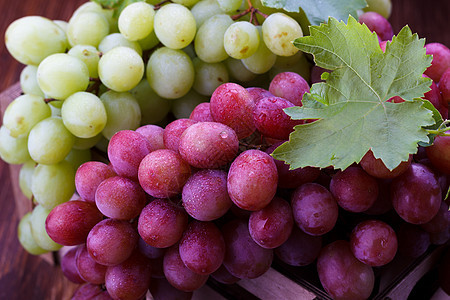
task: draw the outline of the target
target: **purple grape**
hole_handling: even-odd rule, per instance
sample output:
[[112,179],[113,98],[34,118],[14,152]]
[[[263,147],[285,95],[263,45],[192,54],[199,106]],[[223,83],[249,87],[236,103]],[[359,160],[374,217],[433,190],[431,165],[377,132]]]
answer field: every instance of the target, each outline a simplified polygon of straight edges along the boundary
[[255,125],[252,116],[252,112],[255,104],[251,95],[245,88],[235,83],[224,83],[217,88],[213,93],[210,100],[210,110],[214,121],[224,124],[232,128],[236,132],[238,139],[242,139],[251,135],[255,130]]
[[371,267],[357,260],[351,252],[349,242],[341,240],[338,240],[324,247],[319,255],[317,263],[317,269],[320,281],[322,285],[327,292],[334,299],[366,299],[371,295],[374,285],[375,278],[374,273]]
[[427,166],[416,163],[412,163],[409,169],[392,181],[390,193],[393,206],[399,216],[409,223],[416,224],[423,224],[429,222],[437,213],[441,204],[442,197],[439,183],[434,173]]
[[392,181],[391,179],[378,179],[379,192],[377,198],[370,208],[368,210],[364,211],[365,214],[372,215],[380,215],[385,213],[393,209],[392,203],[390,197],[390,185]]
[[120,220],[109,219],[105,219],[93,227],[87,238],[86,246],[90,255],[97,263],[108,266],[116,265],[121,263],[127,259],[131,255],[137,244],[138,239],[138,235],[136,231],[129,222]]
[[430,233],[434,233],[441,232],[449,228],[450,228],[450,214],[449,205],[447,204],[443,201],[440,206],[438,213],[428,222],[421,225],[421,227],[425,230]]
[[249,232],[253,240],[260,246],[264,248],[271,249],[278,247],[288,239],[291,233],[294,223],[291,207],[289,203],[280,197],[275,197],[267,206],[260,210],[251,213],[249,220]]
[[214,121],[212,117],[210,107],[210,103],[208,102],[204,102],[199,104],[198,104],[191,113],[189,117],[189,119],[191,119],[200,122],[212,122]]
[[438,86],[442,97],[443,103],[446,103],[447,108],[448,107],[448,103],[450,103],[450,67],[448,67],[445,72],[441,75]]
[[273,250],[260,247],[251,237],[248,228],[248,222],[236,219],[227,223],[222,227],[222,231],[225,242],[226,248],[225,256],[223,264],[232,275],[239,278],[255,278],[261,276],[270,268],[273,258]]
[[252,211],[256,211],[261,209],[268,205],[273,198],[276,192],[278,179],[277,170],[274,162],[271,156],[266,153],[259,150],[246,150],[239,155],[233,162],[230,167],[228,175],[227,184],[228,192],[232,201],[241,208]]
[[396,177],[407,170],[411,163],[412,159],[412,155],[409,156],[409,160],[401,162],[397,167],[390,171],[385,165],[381,159],[376,159],[373,153],[370,149],[364,156],[360,162],[361,167],[370,175],[377,178],[387,179],[391,179]]
[[353,229],[350,239],[351,250],[357,259],[366,264],[372,266],[382,266],[392,261],[396,254],[398,246],[397,237],[393,229],[387,224],[378,220],[368,220],[360,223]]
[[194,218],[201,221],[211,221],[219,218],[225,214],[233,204],[227,192],[227,172],[220,170],[200,170],[191,176],[183,187],[182,196],[183,205],[187,213]]
[[339,206],[346,210],[353,212],[362,212],[370,208],[378,197],[378,184],[375,178],[369,175],[360,167],[352,167],[352,166],[342,171],[340,171],[333,176],[330,183],[330,190],[337,202]]
[[76,255],[76,265],[81,278],[82,278],[87,282],[94,284],[103,284],[105,281],[105,277],[107,266],[102,265],[97,263],[90,255],[85,244],[79,246]]
[[74,293],[71,299],[72,300],[89,300],[93,299],[98,300],[111,300],[113,299],[106,290],[103,289],[101,285],[97,285],[89,283],[80,286]]
[[402,255],[413,258],[417,258],[424,254],[427,250],[431,243],[430,238],[430,234],[421,228],[420,226],[408,223],[402,223],[400,227],[397,231],[398,239],[398,251],[400,255]]
[[288,240],[279,247],[274,250],[275,255],[282,261],[287,264],[293,266],[305,266],[310,264],[314,262],[319,255],[322,248],[322,236],[312,236],[304,232],[298,227],[294,226],[290,236],[289,236]]
[[110,177],[117,176],[112,167],[109,166],[104,163],[96,161],[90,161],[81,165],[76,172],[75,179],[75,183],[76,189],[78,193],[83,200],[95,203],[95,193],[98,186],[102,181]]
[[302,100],[304,93],[310,92],[310,88],[308,82],[300,75],[296,73],[292,72],[283,72],[276,75],[272,80],[269,87],[269,91],[275,96],[283,98],[291,102],[296,106],[302,106]]
[[178,119],[173,121],[166,126],[164,130],[163,137],[165,148],[178,152],[179,145],[181,136],[186,129],[190,126],[197,123],[197,121],[190,119],[186,119]]
[[148,245],[159,248],[165,248],[173,245],[179,241],[188,223],[188,217],[186,213],[183,209],[167,199],[156,199],[145,206],[140,215],[138,222],[138,231],[140,236]]
[[116,177],[111,177],[103,181],[98,187],[96,193],[96,204],[99,209],[106,217],[124,220],[130,220],[138,216],[145,205],[147,201],[145,192],[142,189],[137,183],[125,177],[115,176]]
[[222,264],[225,253],[225,243],[221,231],[211,222],[192,221],[188,226],[181,239],[179,245],[179,254],[183,262],[187,268],[196,273],[204,275],[209,275],[218,269]]
[[179,152],[182,158],[192,166],[197,168],[208,169],[218,168],[226,165],[232,161],[236,156],[239,149],[239,141],[236,134],[233,129],[223,124],[215,122],[198,122],[185,130],[180,139],[179,148]]
[[435,82],[439,82],[442,75],[450,66],[450,49],[442,43],[429,43],[425,45],[426,50],[426,54],[433,55],[433,59],[430,67],[428,67],[424,74],[428,76]]
[[332,194],[324,187],[316,183],[306,183],[297,188],[293,194],[291,201],[293,214],[296,225],[304,231],[305,233],[316,236],[322,235],[332,230],[336,223],[338,216],[338,206]]
[[164,278],[160,279],[152,280],[150,285],[150,289],[149,289],[154,300],[188,300],[192,299],[193,292],[184,292],[178,289],[173,286]]
[[250,93],[251,97],[252,95],[253,100],[255,103],[256,104],[262,99],[268,97],[272,97],[274,96],[272,93],[265,89],[258,87],[250,87],[245,89]]
[[138,173],[138,168],[141,161],[152,150],[149,142],[143,135],[131,130],[123,130],[114,134],[108,144],[108,157],[115,171],[118,175],[132,179],[137,179]]
[[189,164],[183,160],[177,152],[167,149],[161,149],[149,153],[140,163],[138,175],[139,182],[142,188],[150,195],[156,198],[169,198],[181,193],[183,187],[185,183],[190,176],[191,172]]
[[138,244],[139,251],[143,254],[150,259],[155,259],[160,258],[164,256],[165,250],[164,248],[159,248],[148,245],[141,237],[139,237]]
[[65,253],[61,260],[61,270],[65,277],[70,281],[78,284],[82,284],[86,281],[80,276],[79,271],[77,267],[76,260],[76,254],[79,247],[73,247]]
[[391,40],[393,36],[393,30],[391,25],[388,20],[378,13],[370,11],[364,13],[359,16],[359,22],[366,25],[370,31],[374,31],[379,37],[382,41]]
[[220,268],[210,275],[212,276],[211,277],[215,279],[217,281],[224,284],[233,284],[239,281],[241,279],[231,274],[226,268],[223,264],[219,267]]
[[140,127],[136,129],[136,133],[137,132],[144,136],[149,141],[150,145],[150,151],[154,151],[160,149],[165,149],[163,137],[164,133],[164,129],[162,127],[155,125],[149,124],[151,125],[145,125]]

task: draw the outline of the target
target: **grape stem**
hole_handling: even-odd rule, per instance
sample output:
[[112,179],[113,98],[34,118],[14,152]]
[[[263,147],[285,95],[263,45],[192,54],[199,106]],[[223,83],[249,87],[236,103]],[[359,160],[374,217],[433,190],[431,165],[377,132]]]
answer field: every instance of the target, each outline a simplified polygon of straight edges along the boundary
[[59,101],[59,100],[52,98],[44,98],[44,102],[47,104],[54,101]]
[[155,5],[154,8],[155,11],[160,9],[165,3],[172,2],[171,0],[164,0],[160,2]]
[[450,136],[450,132],[448,134],[447,131],[450,131],[450,124],[450,120],[445,120],[439,127],[439,128],[434,130],[430,129],[429,129],[426,131],[430,134],[433,134],[441,136]]
[[258,19],[256,18],[256,14],[258,14],[266,18],[269,16],[265,14],[256,8],[255,8],[251,2],[251,0],[247,0],[247,3],[249,7],[245,10],[236,15],[232,15],[231,18],[235,21],[244,16],[248,14],[250,14],[250,23],[252,23],[257,26],[260,25]]

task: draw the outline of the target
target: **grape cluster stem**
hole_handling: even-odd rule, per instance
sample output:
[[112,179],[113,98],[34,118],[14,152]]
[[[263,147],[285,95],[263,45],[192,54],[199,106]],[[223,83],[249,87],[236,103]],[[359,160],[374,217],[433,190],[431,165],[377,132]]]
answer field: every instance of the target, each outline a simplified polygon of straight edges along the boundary
[[257,26],[260,25],[258,19],[256,18],[256,14],[258,14],[266,18],[269,16],[265,14],[261,12],[261,11],[254,7],[250,0],[247,0],[248,5],[249,7],[245,10],[238,14],[231,16],[231,18],[235,21],[244,16],[250,13],[250,23],[252,23]]

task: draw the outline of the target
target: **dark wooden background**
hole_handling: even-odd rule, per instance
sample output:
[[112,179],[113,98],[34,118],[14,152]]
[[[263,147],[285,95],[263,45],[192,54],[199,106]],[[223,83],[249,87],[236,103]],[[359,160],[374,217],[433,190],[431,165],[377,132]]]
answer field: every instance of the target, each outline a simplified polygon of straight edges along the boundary
[[[61,280],[61,273],[59,269],[51,266],[37,257],[27,254],[21,247],[18,241],[16,228],[19,220],[15,215],[15,207],[9,171],[7,164],[0,160],[0,299],[63,299],[68,297],[62,292],[65,281]],[[20,73],[23,67],[10,56],[6,49],[3,41],[6,28],[15,19],[28,15],[40,15],[53,19],[68,20],[71,13],[86,0],[70,0],[66,1],[56,0],[0,0],[0,34],[1,38],[0,47],[0,92],[18,81]],[[396,34],[406,23],[421,37],[425,37],[427,42],[441,42],[450,48],[450,0],[434,0],[430,1],[418,0],[392,0],[393,6],[393,12],[390,20]]]

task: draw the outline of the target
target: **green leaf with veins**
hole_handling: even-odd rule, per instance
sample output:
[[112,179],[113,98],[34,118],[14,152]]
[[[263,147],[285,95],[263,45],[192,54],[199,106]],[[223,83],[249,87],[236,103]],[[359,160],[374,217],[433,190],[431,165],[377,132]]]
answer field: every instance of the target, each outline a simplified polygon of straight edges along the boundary
[[[327,24],[311,27],[311,36],[299,38],[293,42],[300,50],[313,54],[316,65],[332,71],[325,82],[314,84],[309,94],[304,94],[302,107],[292,107],[284,111],[294,119],[319,119],[314,122],[296,126],[288,141],[274,151],[273,157],[288,163],[291,169],[308,166],[324,167],[333,166],[339,169],[344,169],[355,162],[359,162],[368,150],[372,150],[376,158],[380,158],[389,169],[395,168],[399,163],[408,159],[409,154],[416,153],[418,142],[430,142],[425,127],[435,124],[433,113],[424,106],[424,102],[420,99],[430,88],[431,80],[421,76],[431,62],[431,56],[425,54],[424,42],[406,26],[387,45],[385,54],[380,48],[376,34],[350,16],[346,24],[333,18],[329,19]],[[387,102],[392,96],[399,96],[407,101],[401,103]]]
[[333,17],[339,20],[347,20],[349,15],[357,17],[357,10],[361,9],[367,6],[366,0],[261,0],[263,5],[272,8],[283,9],[288,12],[300,12],[300,8],[303,10],[307,18],[312,25],[318,25],[326,21],[329,17]]

